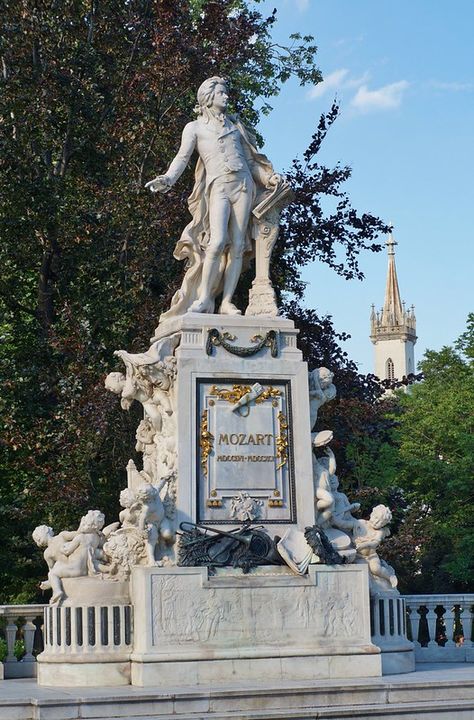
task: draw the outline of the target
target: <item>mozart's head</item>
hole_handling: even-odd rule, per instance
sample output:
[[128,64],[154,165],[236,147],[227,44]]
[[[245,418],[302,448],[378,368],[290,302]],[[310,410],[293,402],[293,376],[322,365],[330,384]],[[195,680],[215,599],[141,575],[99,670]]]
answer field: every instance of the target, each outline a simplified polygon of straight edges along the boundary
[[204,81],[199,88],[197,94],[197,105],[195,109],[197,113],[201,115],[212,108],[214,108],[220,112],[224,112],[227,106],[228,94],[227,84],[225,79],[217,76],[214,76]]

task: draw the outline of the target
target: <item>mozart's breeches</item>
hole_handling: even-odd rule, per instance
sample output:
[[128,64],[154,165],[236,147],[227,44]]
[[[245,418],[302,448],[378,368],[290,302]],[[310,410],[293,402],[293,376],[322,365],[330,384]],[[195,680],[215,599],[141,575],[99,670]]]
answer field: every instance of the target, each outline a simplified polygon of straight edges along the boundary
[[235,257],[241,257],[244,250],[247,227],[249,222],[254,190],[254,184],[253,179],[249,172],[241,171],[228,176],[219,177],[213,182],[210,195],[209,208],[210,239],[206,252],[210,257],[220,257],[227,246],[231,255]]

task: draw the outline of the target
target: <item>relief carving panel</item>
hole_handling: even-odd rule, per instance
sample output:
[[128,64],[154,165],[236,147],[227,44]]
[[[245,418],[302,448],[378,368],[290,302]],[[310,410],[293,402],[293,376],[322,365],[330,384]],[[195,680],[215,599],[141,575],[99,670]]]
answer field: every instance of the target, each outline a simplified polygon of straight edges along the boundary
[[212,579],[203,586],[201,574],[190,574],[185,576],[160,574],[152,577],[152,642],[157,648],[182,647],[195,643],[217,647],[277,645],[308,647],[318,641],[325,642],[361,638],[360,609],[355,588],[349,589],[352,579],[349,574],[346,579],[346,589],[332,584],[323,588],[309,583],[288,585],[271,582],[255,583],[250,587],[212,585]]

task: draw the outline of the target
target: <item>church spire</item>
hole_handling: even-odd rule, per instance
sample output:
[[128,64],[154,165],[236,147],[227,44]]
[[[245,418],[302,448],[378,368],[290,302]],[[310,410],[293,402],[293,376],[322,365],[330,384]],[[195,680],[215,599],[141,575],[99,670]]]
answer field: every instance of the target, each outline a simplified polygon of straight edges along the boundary
[[375,347],[375,373],[380,379],[399,380],[415,371],[414,358],[414,346],[416,342],[416,320],[413,306],[407,309],[405,304],[401,300],[395,261],[395,242],[390,224],[390,231],[386,243],[388,258],[388,265],[383,308],[377,313],[373,305],[370,319],[371,327],[371,339]]
[[388,252],[388,267],[385,293],[384,306],[382,312],[382,324],[385,326],[398,326],[403,325],[404,313],[400,296],[395,260],[395,251],[394,249],[397,244],[393,238],[392,230],[390,232],[386,244]]

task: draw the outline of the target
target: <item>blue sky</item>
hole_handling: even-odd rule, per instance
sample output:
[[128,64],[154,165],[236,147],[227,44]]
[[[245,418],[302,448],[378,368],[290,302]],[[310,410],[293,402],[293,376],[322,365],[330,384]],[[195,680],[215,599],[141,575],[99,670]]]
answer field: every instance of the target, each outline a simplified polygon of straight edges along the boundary
[[[330,166],[338,161],[353,166],[353,177],[346,186],[358,211],[370,211],[395,225],[396,257],[401,296],[416,308],[418,339],[415,358],[420,359],[426,348],[437,349],[455,339],[464,330],[467,313],[474,309],[474,263],[472,222],[474,157],[474,44],[471,37],[474,24],[474,3],[470,0],[441,1],[431,0],[405,0],[398,3],[378,0],[266,0],[256,6],[266,15],[276,6],[279,18],[273,37],[283,43],[290,33],[298,31],[314,35],[318,46],[318,63],[325,79],[323,86],[301,88],[295,83],[286,83],[280,96],[272,102],[275,111],[259,125],[266,142],[265,150],[277,169],[284,170],[295,156],[304,151],[322,111],[328,110],[336,93],[343,113],[332,128],[319,159]],[[387,255],[367,253],[360,259],[366,280],[346,282],[320,263],[313,263],[305,272],[307,306],[333,316],[336,328],[350,333],[353,338],[344,345],[363,373],[373,371],[372,348],[369,336],[370,303],[383,304]]]

